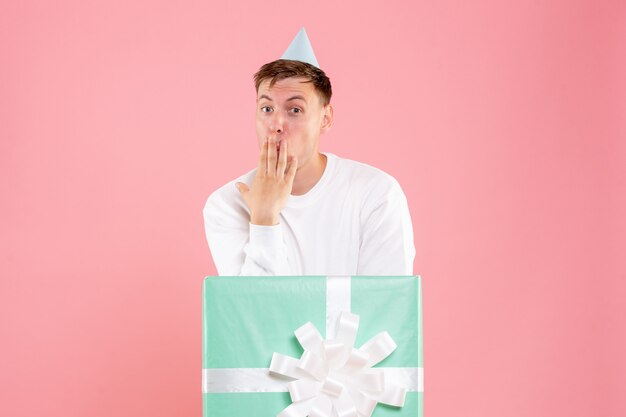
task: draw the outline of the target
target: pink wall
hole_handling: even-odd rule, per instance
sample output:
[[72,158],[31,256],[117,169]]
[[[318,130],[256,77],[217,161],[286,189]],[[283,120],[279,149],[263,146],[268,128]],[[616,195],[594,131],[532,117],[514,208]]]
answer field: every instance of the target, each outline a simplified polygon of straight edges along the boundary
[[306,25],[320,62],[335,83],[336,124],[323,141],[322,149],[379,166],[397,177],[405,189],[413,216],[417,254],[415,270],[424,277],[426,389],[427,416],[625,416],[626,350],[626,123],[626,4],[622,1],[472,1],[280,3],[250,2],[191,2],[115,1],[92,4],[79,0],[62,2],[2,1],[0,13],[0,416],[200,416],[201,292],[202,276],[215,273],[204,237],[201,210],[210,191],[254,166],[256,157],[251,74],[263,63],[278,57],[301,25]]

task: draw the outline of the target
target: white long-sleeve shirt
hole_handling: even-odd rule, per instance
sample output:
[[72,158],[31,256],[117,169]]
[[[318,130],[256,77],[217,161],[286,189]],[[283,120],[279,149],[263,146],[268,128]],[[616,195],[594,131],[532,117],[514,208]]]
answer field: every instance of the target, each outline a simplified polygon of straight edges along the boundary
[[371,166],[326,153],[327,163],[323,175],[311,190],[300,196],[290,195],[280,214],[279,224],[272,226],[253,225],[249,221],[249,211],[235,185],[239,181],[250,186],[256,174],[256,169],[228,183],[210,195],[203,210],[206,236],[218,273],[223,276],[246,275],[413,275],[413,262],[415,255],[412,224],[406,198],[398,182],[391,176]]

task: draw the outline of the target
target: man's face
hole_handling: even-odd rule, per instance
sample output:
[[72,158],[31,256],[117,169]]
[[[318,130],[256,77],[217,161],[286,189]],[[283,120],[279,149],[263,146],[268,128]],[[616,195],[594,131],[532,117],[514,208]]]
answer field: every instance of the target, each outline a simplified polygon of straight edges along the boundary
[[320,134],[329,129],[332,121],[332,109],[330,105],[323,106],[321,100],[312,83],[301,77],[285,78],[277,82],[270,88],[270,80],[263,81],[259,86],[257,94],[256,125],[257,138],[260,146],[267,137],[275,137],[278,143],[286,139],[288,155],[297,157],[299,169],[304,166],[318,154],[318,149]]

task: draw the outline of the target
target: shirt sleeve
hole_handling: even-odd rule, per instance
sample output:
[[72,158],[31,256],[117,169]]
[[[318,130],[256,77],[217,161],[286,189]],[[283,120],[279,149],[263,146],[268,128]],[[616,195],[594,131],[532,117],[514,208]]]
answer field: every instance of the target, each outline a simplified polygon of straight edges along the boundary
[[415,249],[413,239],[413,228],[406,198],[398,182],[392,177],[388,177],[384,182],[372,188],[365,201],[361,215],[361,228],[359,258],[357,270],[357,275],[398,275],[402,276],[413,275],[413,263],[415,256]]
[[218,274],[222,276],[240,276],[291,275],[286,249],[280,225],[270,226],[253,225],[249,223],[249,215],[243,203],[234,193],[225,196],[225,190],[220,190],[209,197],[203,211],[206,237]]

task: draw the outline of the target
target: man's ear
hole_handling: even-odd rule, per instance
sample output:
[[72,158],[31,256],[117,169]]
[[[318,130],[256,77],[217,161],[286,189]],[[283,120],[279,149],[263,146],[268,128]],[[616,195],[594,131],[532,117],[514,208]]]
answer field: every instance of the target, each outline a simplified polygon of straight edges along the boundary
[[333,107],[329,104],[322,109],[323,112],[322,117],[321,133],[325,133],[326,132],[331,128],[333,120]]

